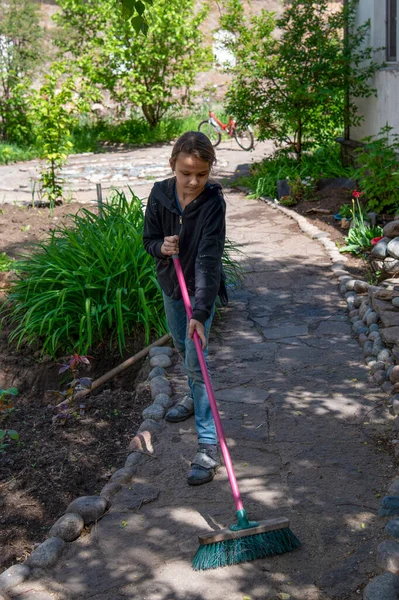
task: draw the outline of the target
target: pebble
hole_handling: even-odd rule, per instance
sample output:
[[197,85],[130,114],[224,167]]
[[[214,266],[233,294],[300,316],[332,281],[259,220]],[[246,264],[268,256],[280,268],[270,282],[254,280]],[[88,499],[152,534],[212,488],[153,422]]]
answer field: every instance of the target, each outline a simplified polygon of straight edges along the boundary
[[389,493],[389,495],[394,496],[399,496],[399,477],[396,477],[391,483],[388,489]]
[[159,376],[164,376],[166,373],[165,369],[159,366],[158,367],[154,367],[150,372],[148,376],[151,380],[152,379]]
[[372,355],[373,351],[373,343],[372,341],[368,341],[364,344],[363,349],[363,353],[365,357]]
[[0,590],[7,590],[18,585],[24,581],[28,578],[30,573],[30,569],[28,565],[24,564],[15,564],[10,567],[2,573],[0,575]]
[[379,328],[378,324],[374,323],[370,325],[369,328],[370,333],[375,332],[379,332]]
[[171,407],[174,403],[170,396],[166,394],[162,393],[159,393],[155,398],[153,402],[154,405],[159,405],[167,409]]
[[387,247],[388,254],[392,257],[398,260],[399,256],[399,237],[394,237],[396,238],[391,239],[388,244]]
[[379,386],[383,384],[386,380],[386,373],[384,368],[383,370],[379,370],[374,373],[372,378],[374,383]]
[[395,395],[391,397],[390,401],[392,404],[392,410],[395,415],[399,415],[399,394],[395,394]]
[[161,377],[159,376],[154,378],[150,381],[151,397],[153,400],[159,394],[163,393],[169,396],[173,395],[172,394],[172,390],[169,382],[165,377]]
[[391,355],[390,351],[386,348],[383,348],[379,353],[377,356],[377,360],[385,363],[391,359]]
[[386,571],[397,574],[399,573],[399,543],[395,541],[391,540],[385,540],[378,546],[377,551],[377,564]]
[[376,312],[372,311],[367,315],[366,320],[367,325],[369,326],[377,323],[379,318]]
[[381,335],[379,331],[371,331],[368,336],[368,339],[374,342],[376,339],[380,339],[381,341]]
[[70,503],[66,510],[66,513],[77,513],[83,518],[85,525],[96,521],[101,518],[107,508],[107,502],[105,498],[97,496],[83,496],[77,498]]
[[165,355],[169,357],[173,356],[174,352],[174,351],[171,347],[165,346],[157,346],[159,347],[154,347],[150,349],[149,353],[149,357],[151,358],[160,355]]
[[364,589],[363,600],[397,600],[399,591],[399,578],[397,575],[390,573],[383,573],[385,574],[379,575],[370,581]]
[[381,506],[379,512],[379,516],[388,516],[399,515],[399,497],[393,496],[386,496],[382,499]]
[[171,360],[168,356],[164,354],[160,354],[160,355],[153,356],[150,360],[150,366],[152,367],[156,367],[158,366],[166,368],[171,366],[172,365],[172,361]]
[[380,370],[384,369],[385,366],[383,361],[378,361],[378,360],[374,362],[373,365],[368,365],[370,366],[370,370],[373,374]]
[[397,539],[399,538],[399,519],[391,519],[387,524],[385,530],[388,534],[389,535]]
[[132,470],[125,466],[125,467],[122,468],[115,471],[111,477],[110,482],[113,483],[117,483],[121,484],[130,483],[132,478],[133,474]]
[[359,315],[359,311],[354,309],[355,310],[350,311],[349,314],[349,318],[352,319],[352,318],[357,316]]
[[399,383],[399,365],[394,365],[390,371],[389,376],[391,383],[396,384],[394,383]]
[[152,439],[154,439],[155,434],[159,432],[162,428],[162,426],[161,422],[153,420],[154,419],[145,419],[141,424],[138,430],[139,433],[143,431],[147,431],[151,433]]
[[70,542],[74,540],[79,536],[82,531],[84,527],[84,523],[83,519],[79,514],[75,513],[68,513],[59,518],[54,524],[50,530],[50,537],[58,537],[66,542]]
[[143,456],[140,452],[134,451],[130,453],[126,459],[125,463],[125,467],[130,469],[131,470],[138,464],[142,461],[142,456]]
[[38,546],[29,557],[26,562],[30,568],[47,568],[54,565],[60,557],[66,545],[66,544],[60,537],[50,537]]
[[161,421],[163,418],[165,414],[165,408],[159,404],[152,404],[146,408],[142,411],[142,415],[143,419],[149,419],[157,421]]
[[352,279],[350,279],[345,282],[346,289],[349,293],[349,291],[353,291],[355,287],[356,280]]
[[391,301],[392,305],[397,308],[399,308],[399,297],[394,297]]
[[104,497],[107,501],[109,503],[112,497],[122,488],[122,484],[117,481],[113,481],[115,482],[110,482],[105,485],[101,490],[100,492],[100,496]]
[[359,344],[363,347],[366,342],[368,341],[368,337],[365,333],[361,333],[359,336],[358,340]]
[[356,296],[354,300],[353,305],[355,308],[359,308],[361,306],[362,302],[362,297],[360,296]]
[[[354,284],[354,291],[359,294],[362,294],[367,293],[370,286],[367,282],[356,280]],[[362,299],[361,299],[362,301],[364,300]]]

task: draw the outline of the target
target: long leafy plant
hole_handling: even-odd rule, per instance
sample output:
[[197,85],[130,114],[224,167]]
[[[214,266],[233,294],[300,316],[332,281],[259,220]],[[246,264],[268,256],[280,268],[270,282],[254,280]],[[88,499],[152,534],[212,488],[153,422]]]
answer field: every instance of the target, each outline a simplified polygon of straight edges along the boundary
[[356,208],[355,205],[355,200],[352,201],[352,212],[351,210],[352,221],[351,226],[346,237],[346,245],[340,248],[340,252],[349,252],[353,254],[359,254],[364,251],[370,249],[372,245],[371,240],[374,238],[382,236],[382,226],[370,226],[365,220],[362,208],[361,207],[358,198],[356,198]]

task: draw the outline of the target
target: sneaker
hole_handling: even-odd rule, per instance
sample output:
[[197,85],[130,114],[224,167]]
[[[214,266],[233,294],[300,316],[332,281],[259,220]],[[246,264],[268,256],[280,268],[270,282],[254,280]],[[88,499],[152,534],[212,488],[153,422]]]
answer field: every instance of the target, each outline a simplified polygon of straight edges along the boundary
[[212,481],[215,475],[217,470],[220,466],[220,462],[217,445],[209,444],[199,444],[196,454],[191,464],[191,468],[186,482],[190,485],[200,485]]
[[165,418],[166,421],[174,423],[178,422],[183,421],[191,417],[194,413],[194,399],[190,396],[186,395],[180,402],[175,405],[166,413]]

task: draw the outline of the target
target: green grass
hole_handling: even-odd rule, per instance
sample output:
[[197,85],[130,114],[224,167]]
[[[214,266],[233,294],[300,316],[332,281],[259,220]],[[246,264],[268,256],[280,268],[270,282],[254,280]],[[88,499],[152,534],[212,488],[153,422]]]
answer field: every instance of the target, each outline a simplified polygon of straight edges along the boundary
[[0,142],[0,165],[5,165],[10,164],[16,162],[29,160],[33,158],[37,157],[38,153],[34,148],[28,147],[20,147],[14,144]]
[[304,179],[310,176],[315,182],[322,178],[351,177],[352,172],[351,168],[342,166],[340,158],[340,150],[337,143],[329,146],[319,148],[313,152],[303,155],[301,163],[284,151],[278,151],[272,156],[267,158],[261,163],[255,164],[250,177],[240,179],[238,183],[250,187],[253,191],[253,197],[257,198],[263,196],[274,198],[277,196],[277,181],[287,179],[293,180],[297,178]]

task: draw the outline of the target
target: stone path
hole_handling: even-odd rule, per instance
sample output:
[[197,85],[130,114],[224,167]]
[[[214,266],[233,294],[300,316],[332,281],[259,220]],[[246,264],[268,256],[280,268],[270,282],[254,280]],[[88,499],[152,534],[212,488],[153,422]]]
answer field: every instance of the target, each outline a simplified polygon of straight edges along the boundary
[[[61,174],[65,182],[65,197],[81,202],[95,201],[97,197],[96,192],[96,184],[101,183],[104,198],[112,187],[127,191],[129,186],[141,197],[146,197],[151,189],[155,180],[159,180],[171,176],[169,161],[171,144],[160,144],[156,146],[151,146],[128,151],[124,150],[100,154],[71,155]],[[28,204],[32,202],[32,193],[36,201],[40,199],[38,192],[38,180],[40,169],[40,161],[36,160],[0,167],[0,203],[11,203]],[[236,176],[248,171],[248,163],[259,161],[274,148],[270,142],[257,143],[252,152],[243,152],[232,139],[222,142],[217,149],[218,164],[215,170],[215,176],[222,180]]]
[[[195,429],[193,419],[179,424],[165,424],[154,445],[154,453],[139,464],[132,480],[114,497],[111,509],[89,534],[70,544],[55,569],[36,572],[37,580],[29,580],[14,589],[11,597],[20,599],[167,600],[353,600],[362,596],[362,589],[376,570],[375,556],[378,543],[384,538],[384,520],[377,516],[381,498],[395,472],[393,460],[373,438],[387,419],[379,390],[368,387],[362,351],[353,336],[338,286],[329,269],[330,262],[319,243],[305,236],[291,219],[260,201],[249,201],[239,192],[227,191],[228,236],[242,245],[241,263],[245,271],[245,288],[234,293],[221,323],[216,323],[210,347],[210,362],[216,394],[249,517],[259,519],[282,515],[290,518],[291,528],[303,543],[300,550],[277,557],[213,571],[193,572],[190,564],[197,548],[197,533],[233,523],[234,509],[225,469],[221,469],[212,483],[195,489],[186,485],[185,478],[195,450]],[[185,384],[179,362],[169,373],[176,399],[184,393]]]

